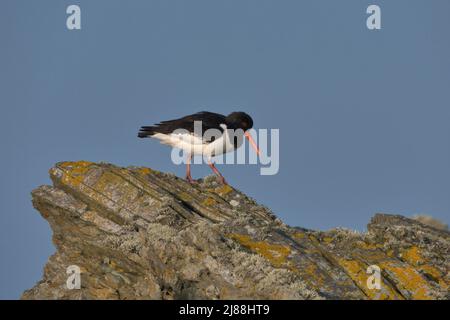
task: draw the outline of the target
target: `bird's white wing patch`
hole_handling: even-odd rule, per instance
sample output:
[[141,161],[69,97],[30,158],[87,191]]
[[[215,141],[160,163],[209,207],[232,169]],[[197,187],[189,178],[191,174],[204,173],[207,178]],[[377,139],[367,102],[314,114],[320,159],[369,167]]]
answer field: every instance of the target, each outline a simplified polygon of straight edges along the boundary
[[201,137],[196,136],[192,134],[186,133],[177,133],[167,134],[157,133],[151,137],[158,139],[163,144],[169,145],[173,147],[178,148],[195,155],[203,155],[203,149],[205,146]]
[[203,144],[205,143],[202,138],[193,134],[185,133],[172,133],[170,136],[175,139],[177,139],[187,143],[196,145],[199,144]]

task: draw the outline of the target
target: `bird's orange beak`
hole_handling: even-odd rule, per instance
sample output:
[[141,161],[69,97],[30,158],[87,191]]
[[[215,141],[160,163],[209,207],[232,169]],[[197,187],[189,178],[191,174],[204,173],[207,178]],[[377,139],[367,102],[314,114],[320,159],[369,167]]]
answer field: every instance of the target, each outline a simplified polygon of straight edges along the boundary
[[257,154],[260,155],[260,151],[256,143],[253,139],[249,132],[245,132],[244,134],[245,136],[249,141],[251,145]]

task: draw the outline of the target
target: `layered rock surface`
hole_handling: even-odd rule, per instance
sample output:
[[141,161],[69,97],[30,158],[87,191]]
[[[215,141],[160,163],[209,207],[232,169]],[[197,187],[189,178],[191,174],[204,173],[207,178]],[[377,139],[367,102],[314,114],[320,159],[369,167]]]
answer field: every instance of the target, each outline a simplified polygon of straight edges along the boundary
[[[80,161],[59,163],[49,171],[54,186],[41,186],[32,192],[33,205],[49,223],[52,230],[56,253],[50,257],[44,269],[43,279],[23,294],[22,299],[448,299],[450,233],[401,216],[377,214],[370,221],[367,233],[359,233],[344,229],[335,229],[323,232],[288,226],[278,219],[271,211],[232,187],[220,185],[212,176],[194,185],[172,175],[137,167],[122,168],[109,164]],[[67,268],[72,265],[79,266],[81,273],[81,289],[68,289],[66,282],[68,277]],[[381,289],[369,288],[367,268],[374,264],[381,270]]]

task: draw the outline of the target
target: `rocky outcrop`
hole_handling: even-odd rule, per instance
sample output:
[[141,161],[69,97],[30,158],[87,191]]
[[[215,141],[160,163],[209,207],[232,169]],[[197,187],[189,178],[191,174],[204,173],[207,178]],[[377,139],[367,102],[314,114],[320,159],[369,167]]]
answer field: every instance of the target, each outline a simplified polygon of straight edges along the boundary
[[[270,211],[234,188],[218,184],[213,176],[192,185],[174,175],[136,167],[122,168],[109,164],[79,161],[59,163],[49,171],[54,186],[41,186],[32,192],[33,205],[49,223],[53,231],[53,241],[57,249],[45,267],[43,277],[34,287],[24,292],[22,299],[448,299],[449,271],[449,233],[401,216],[376,214],[369,224],[367,233],[359,233],[343,229],[320,232],[286,225]],[[80,267],[81,289],[70,290],[67,286],[67,268],[73,265]],[[366,268],[375,264],[381,272],[381,289],[369,288],[366,282],[374,283]]]

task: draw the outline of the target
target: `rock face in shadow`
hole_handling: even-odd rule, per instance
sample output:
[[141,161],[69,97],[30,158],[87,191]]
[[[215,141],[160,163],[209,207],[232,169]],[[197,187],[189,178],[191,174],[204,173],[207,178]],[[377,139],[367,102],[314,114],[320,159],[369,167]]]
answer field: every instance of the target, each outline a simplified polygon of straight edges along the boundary
[[[57,249],[44,268],[43,279],[23,294],[22,299],[448,299],[450,233],[401,216],[377,214],[370,221],[367,233],[359,233],[339,228],[324,232],[303,229],[286,225],[267,209],[232,187],[219,185],[212,176],[194,185],[176,177],[147,168],[122,168],[109,164],[80,161],[59,163],[49,171],[54,186],[41,186],[32,192],[33,205],[49,223],[53,232],[53,241]],[[67,268],[72,265],[79,267],[81,288],[69,290]],[[366,269],[373,264],[372,270],[380,270],[380,290],[366,284],[376,283]]]

